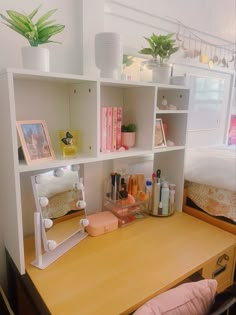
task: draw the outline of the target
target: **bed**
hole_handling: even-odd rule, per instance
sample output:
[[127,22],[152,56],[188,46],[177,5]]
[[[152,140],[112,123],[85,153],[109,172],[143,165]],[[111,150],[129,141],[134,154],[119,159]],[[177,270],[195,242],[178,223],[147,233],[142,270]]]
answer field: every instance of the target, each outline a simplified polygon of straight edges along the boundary
[[200,147],[187,149],[185,159],[185,185],[184,196],[183,211],[219,227],[232,233],[236,234],[236,145],[218,145],[216,146]]

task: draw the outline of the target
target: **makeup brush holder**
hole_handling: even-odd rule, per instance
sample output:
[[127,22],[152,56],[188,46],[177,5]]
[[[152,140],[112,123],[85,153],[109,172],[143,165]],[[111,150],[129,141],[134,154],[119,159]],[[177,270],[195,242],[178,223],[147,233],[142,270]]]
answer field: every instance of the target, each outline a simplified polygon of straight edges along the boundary
[[124,178],[119,178],[118,182],[116,177],[114,181],[110,178],[105,181],[105,188],[104,205],[105,209],[111,211],[118,219],[118,224],[120,228],[134,222],[138,219],[141,219],[147,217],[146,213],[148,206],[148,194],[144,191],[133,190],[133,194],[128,192],[128,187],[127,189],[125,183]]

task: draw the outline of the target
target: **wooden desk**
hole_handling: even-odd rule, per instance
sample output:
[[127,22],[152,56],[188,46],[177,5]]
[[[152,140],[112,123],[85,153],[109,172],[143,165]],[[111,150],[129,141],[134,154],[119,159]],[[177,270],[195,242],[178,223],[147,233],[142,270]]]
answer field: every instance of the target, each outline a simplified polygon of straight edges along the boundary
[[99,315],[128,314],[156,295],[174,286],[192,274],[198,271],[209,278],[213,270],[217,268],[216,261],[224,252],[230,255],[226,271],[217,277],[221,284],[221,290],[232,283],[235,259],[236,236],[181,212],[167,218],[158,218],[150,217],[127,227],[98,237],[88,237],[43,271],[33,267],[30,263],[34,258],[34,245],[32,239],[26,239],[25,244],[26,268],[27,273],[52,315],[65,315],[82,314]]

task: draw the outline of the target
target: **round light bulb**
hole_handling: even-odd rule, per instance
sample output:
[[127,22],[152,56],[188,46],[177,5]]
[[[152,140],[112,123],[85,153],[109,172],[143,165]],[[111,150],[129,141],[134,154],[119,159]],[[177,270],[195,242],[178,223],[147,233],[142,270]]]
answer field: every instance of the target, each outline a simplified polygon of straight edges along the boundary
[[35,175],[35,183],[38,184],[42,184],[43,180],[43,177],[41,175],[37,175],[36,177]]
[[57,177],[62,177],[64,175],[64,171],[60,168],[56,169],[54,172],[54,176]]
[[86,206],[86,202],[84,200],[80,200],[76,202],[76,206],[79,208],[85,208]]
[[85,227],[89,225],[89,220],[87,219],[81,219],[80,221],[80,225],[83,227]]
[[47,197],[41,197],[40,196],[39,201],[41,207],[46,207],[48,205],[49,201]]
[[54,250],[57,246],[57,242],[53,240],[48,240],[47,242],[47,246],[50,251]]
[[52,227],[53,225],[53,221],[51,219],[47,218],[43,220],[44,226],[47,230],[48,229]]
[[80,169],[80,165],[71,165],[71,170],[74,171],[79,171]]

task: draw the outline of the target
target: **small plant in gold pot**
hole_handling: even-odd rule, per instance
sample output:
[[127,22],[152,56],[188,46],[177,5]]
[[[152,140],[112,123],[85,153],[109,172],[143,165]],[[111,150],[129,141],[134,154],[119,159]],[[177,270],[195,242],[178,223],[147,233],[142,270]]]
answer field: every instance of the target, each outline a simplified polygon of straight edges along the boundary
[[123,124],[121,128],[121,142],[123,147],[125,147],[130,148],[135,146],[135,141],[137,128],[135,124],[133,123],[129,123],[131,124]]

